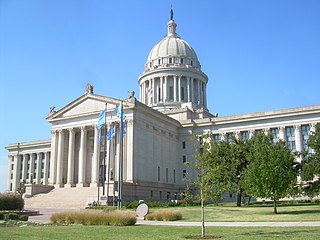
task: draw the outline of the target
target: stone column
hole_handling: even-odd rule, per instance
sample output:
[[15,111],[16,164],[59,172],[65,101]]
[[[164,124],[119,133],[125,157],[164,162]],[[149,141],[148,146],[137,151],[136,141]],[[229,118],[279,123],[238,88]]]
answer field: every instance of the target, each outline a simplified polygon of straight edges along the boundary
[[10,191],[11,189],[10,190],[11,180],[11,174],[12,170],[11,169],[12,165],[11,167],[12,163],[12,157],[13,157],[12,155],[8,155],[8,166],[7,175],[8,173],[7,180],[7,190]]
[[174,76],[174,84],[173,88],[174,92],[174,102],[178,101],[177,100],[177,76]]
[[281,140],[285,142],[286,142],[285,137],[285,128],[286,127],[282,126],[280,127],[279,128],[279,140]]
[[29,183],[33,183],[34,175],[34,159],[35,161],[34,156],[34,154],[32,153],[30,153],[30,162],[29,177]]
[[140,102],[142,102],[142,88],[143,84],[142,83],[139,87],[140,91]]
[[201,105],[201,100],[200,93],[201,95],[200,90],[201,92],[200,85],[200,81],[201,80],[197,79],[198,94],[197,102],[198,100],[197,104],[200,105]]
[[86,154],[87,136],[87,131],[84,125],[83,127],[82,125],[81,130],[80,144],[79,157],[79,167],[78,178],[78,182],[77,187],[83,187],[87,184],[85,182],[86,164]]
[[178,76],[178,101],[181,102],[181,76]]
[[56,187],[62,187],[63,183],[63,167],[64,149],[64,133],[62,129],[60,130],[59,131],[58,149],[57,160],[57,174]]
[[190,102],[190,86],[191,78],[189,77],[187,77],[187,102]]
[[64,186],[69,188],[74,186],[74,160],[75,142],[75,130],[74,128],[70,128],[69,131],[69,135],[68,152],[68,156],[67,175],[67,184]]
[[[310,135],[315,133],[316,131],[316,123],[312,123],[308,126],[310,126]],[[314,154],[315,152],[315,150],[313,149],[311,149],[311,153]]]
[[206,91],[206,87],[207,87],[205,83],[204,84],[204,90],[203,95],[204,103],[203,104],[206,109],[207,107],[207,102]]
[[20,173],[19,169],[20,161],[19,157],[20,158],[18,154],[16,155],[14,155],[14,160],[13,177],[13,191],[17,191],[17,190],[19,186],[19,181],[20,183],[19,178]]
[[[295,133],[295,139],[296,151],[300,153],[303,151],[302,140],[301,129],[301,125],[296,125],[295,127],[294,125]],[[301,162],[302,160],[302,156],[298,156],[297,159],[298,162]]]
[[160,102],[163,102],[163,78],[161,75],[160,80]]
[[99,176],[99,153],[100,149],[99,148],[99,144],[98,137],[99,131],[96,125],[94,125],[94,145],[93,160],[92,173],[92,177],[90,186],[96,187],[98,186]]
[[41,173],[42,159],[42,155],[41,153],[37,153],[37,161],[36,176],[36,184],[40,184],[41,182]]
[[23,163],[22,176],[22,180],[26,180],[27,172],[27,154],[24,154],[23,157]]
[[46,185],[48,184],[48,176],[49,160],[50,162],[49,156],[49,152],[45,152],[44,155],[44,171],[43,184]]
[[167,76],[164,76],[164,84],[163,88],[164,86],[163,91],[163,102],[167,102]]
[[54,184],[56,183],[56,175],[57,157],[57,140],[58,140],[57,136],[57,132],[56,130],[52,130],[51,133],[51,157],[50,172],[50,176],[49,183],[53,185]]
[[227,141],[226,137],[226,133],[220,133],[220,141]]
[[152,104],[156,103],[156,94],[155,83],[155,79],[152,79]]
[[191,97],[190,100],[190,101],[194,103],[194,80],[191,76],[190,79],[190,83],[191,87],[190,85],[191,91],[191,92],[190,96],[191,94],[190,98]]
[[145,99],[146,91],[146,82],[143,82],[142,87],[143,85],[142,90],[142,101],[141,99],[142,103],[146,104],[144,103],[146,103]]

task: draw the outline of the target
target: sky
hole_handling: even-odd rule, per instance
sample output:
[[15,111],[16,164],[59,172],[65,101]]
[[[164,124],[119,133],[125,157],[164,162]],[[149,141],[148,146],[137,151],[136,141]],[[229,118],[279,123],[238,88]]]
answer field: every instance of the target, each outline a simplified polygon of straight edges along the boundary
[[211,113],[218,113],[223,116],[320,104],[320,1],[316,0],[179,0],[163,0],[159,1],[141,0],[24,0],[0,0],[0,193],[6,189],[7,169],[7,152],[5,148],[8,144],[36,140],[49,139],[51,125],[45,120],[51,106],[56,106],[56,111],[85,93],[86,83],[94,85],[94,93],[121,99],[126,98],[129,91],[135,91],[139,97],[138,78],[142,73],[148,55],[152,47],[166,35],[171,5],[174,11],[174,18],[177,24],[177,33],[195,49],[204,73],[208,75],[207,95],[208,107]]

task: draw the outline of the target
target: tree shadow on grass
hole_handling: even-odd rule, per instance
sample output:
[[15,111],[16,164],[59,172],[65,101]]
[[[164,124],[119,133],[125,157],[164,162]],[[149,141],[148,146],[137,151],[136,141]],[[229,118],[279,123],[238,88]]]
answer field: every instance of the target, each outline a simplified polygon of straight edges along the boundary
[[297,234],[301,235],[306,234],[310,235],[312,233],[316,234],[320,231],[316,230],[309,229],[307,230],[298,230],[292,231],[288,230],[278,231],[263,231],[261,230],[257,231],[247,232],[240,235],[248,236],[252,236],[263,237],[271,236],[272,238],[272,239],[276,237],[280,239],[281,239],[281,236],[286,236],[284,237],[288,238],[288,236],[296,236]]
[[320,210],[302,210],[294,211],[290,211],[282,212],[281,210],[277,213],[280,215],[296,215],[311,214],[320,214]]

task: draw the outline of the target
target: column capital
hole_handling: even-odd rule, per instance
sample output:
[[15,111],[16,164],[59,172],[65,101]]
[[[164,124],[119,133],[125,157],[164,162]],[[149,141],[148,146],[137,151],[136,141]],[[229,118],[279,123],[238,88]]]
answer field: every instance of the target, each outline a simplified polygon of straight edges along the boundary
[[69,133],[75,133],[75,128],[68,128]]
[[301,125],[299,124],[295,125],[294,126],[295,131],[296,131],[300,132],[301,130]]
[[51,130],[51,134],[54,135],[58,134],[57,133],[57,130]]

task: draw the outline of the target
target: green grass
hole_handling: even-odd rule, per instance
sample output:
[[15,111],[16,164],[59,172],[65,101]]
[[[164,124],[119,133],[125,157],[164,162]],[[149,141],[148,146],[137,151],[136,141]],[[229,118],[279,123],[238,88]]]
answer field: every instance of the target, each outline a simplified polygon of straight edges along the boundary
[[[124,239],[176,239],[200,239],[195,237],[200,235],[201,231],[201,227],[186,227],[152,226],[132,226],[128,227],[94,226],[70,225],[72,226],[49,226],[32,226],[10,227],[0,227],[0,239],[23,239],[34,240],[39,239],[43,240],[58,239],[72,240],[91,239],[115,239],[119,240]],[[288,239],[292,240],[297,239],[318,239],[320,232],[320,228],[314,227],[294,227],[289,228],[285,227],[263,228],[217,227],[206,227],[206,235],[215,237],[209,239],[235,239],[239,240],[244,239],[279,239],[284,240]]]
[[[237,207],[235,206],[221,206],[209,205],[205,207],[205,221],[211,222],[218,221],[237,222],[254,221],[269,222],[273,222],[310,221],[320,221],[320,204],[293,204],[291,205],[282,205],[278,207],[278,214],[273,214],[273,205],[257,206],[257,205]],[[197,222],[201,221],[201,211],[200,207],[176,207],[172,209],[181,211],[183,218],[179,221],[184,221]]]

